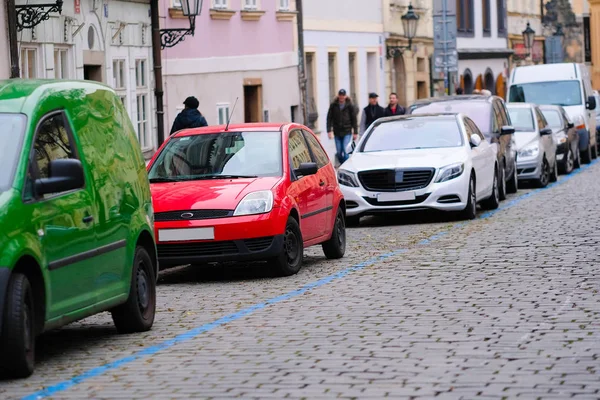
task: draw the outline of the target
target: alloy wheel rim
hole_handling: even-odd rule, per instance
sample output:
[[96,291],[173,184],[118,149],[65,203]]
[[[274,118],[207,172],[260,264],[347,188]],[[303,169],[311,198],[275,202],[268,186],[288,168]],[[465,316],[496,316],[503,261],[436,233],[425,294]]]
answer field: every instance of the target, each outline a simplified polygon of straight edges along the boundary
[[568,152],[567,163],[567,167],[570,172],[574,167],[575,162],[573,153],[569,148]]
[[138,270],[137,277],[137,292],[138,306],[140,310],[143,314],[147,309],[150,302],[148,279],[143,263],[140,263]]
[[502,170],[501,182],[500,183],[502,186],[502,193],[506,194],[506,183],[505,172],[506,174],[504,167]]
[[285,251],[287,258],[289,264],[294,264],[298,256],[298,248],[296,234],[291,230],[287,228],[285,235],[284,241],[284,245]]
[[494,179],[494,197],[496,201],[499,201],[498,184],[498,179],[496,176]]
[[476,212],[476,200],[475,185],[473,180],[471,180],[471,205],[472,211]]
[[549,164],[545,161],[544,160],[542,171],[541,181],[543,185],[546,185],[549,179],[549,173],[548,168],[549,170]]

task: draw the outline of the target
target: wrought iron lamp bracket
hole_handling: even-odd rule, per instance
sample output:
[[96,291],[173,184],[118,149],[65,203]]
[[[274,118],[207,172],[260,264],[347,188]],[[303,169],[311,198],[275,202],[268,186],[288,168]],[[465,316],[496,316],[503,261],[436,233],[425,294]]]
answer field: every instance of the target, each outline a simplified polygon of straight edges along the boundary
[[16,5],[17,23],[17,30],[21,31],[24,29],[32,29],[44,21],[50,19],[50,13],[56,12],[60,14],[62,12],[63,0],[56,0],[56,3],[35,4],[21,5]]
[[195,16],[190,16],[190,28],[182,28],[162,29],[160,30],[161,44],[162,49],[173,47],[186,39],[184,38],[188,35],[194,36],[195,28]]

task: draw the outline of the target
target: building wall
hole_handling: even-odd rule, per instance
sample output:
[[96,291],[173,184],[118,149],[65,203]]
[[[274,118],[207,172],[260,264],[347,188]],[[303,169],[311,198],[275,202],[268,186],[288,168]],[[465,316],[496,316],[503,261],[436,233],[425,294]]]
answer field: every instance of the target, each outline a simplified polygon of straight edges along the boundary
[[[539,64],[544,63],[544,41],[541,10],[541,0],[525,1],[519,0],[507,0],[507,6],[508,14],[509,48],[515,52],[510,64],[511,69],[516,66],[530,64]],[[536,38],[532,52],[528,58],[524,43],[522,33],[526,28],[528,22],[531,28],[536,32]]]
[[9,49],[8,34],[7,17],[6,2],[2,2],[0,5],[0,79],[8,79],[10,76],[10,62]]
[[[255,20],[248,20],[242,0],[228,0],[225,10],[218,11],[214,10],[214,0],[204,0],[201,15],[196,18],[196,31],[193,37],[187,36],[184,41],[162,51],[166,116],[166,132],[170,131],[174,119],[183,108],[182,103],[187,96],[196,96],[200,103],[200,109],[210,125],[215,125],[219,122],[219,109],[228,109],[233,123],[245,122],[244,97],[244,85],[249,84],[260,84],[262,92],[262,120],[264,120],[264,111],[268,112],[270,121],[289,122],[292,118],[292,106],[299,107],[298,70],[298,57],[296,52],[294,2],[290,1],[288,12],[279,9],[280,0],[261,0],[257,3],[259,14],[254,15]],[[172,0],[161,0],[161,28],[184,28],[190,26],[187,19],[178,18]]]
[[[149,1],[113,1],[101,3],[93,0],[81,0],[80,7],[76,7],[74,0],[64,0],[62,15],[53,14],[48,21],[43,22],[32,30],[24,30],[18,34],[19,38],[21,73],[22,78],[79,79],[88,78],[101,81],[113,87],[120,81],[119,88],[115,88],[123,100],[147,157],[151,156],[156,146],[155,121],[155,105],[153,93],[153,81],[150,18],[149,13]],[[123,60],[122,78],[115,82],[113,64],[114,60]],[[86,66],[95,65],[91,76],[86,73]],[[140,71],[137,76],[145,78],[143,82],[136,82],[136,66]]]
[[592,84],[594,89],[600,90],[600,0],[589,0],[590,24],[590,30],[592,53],[592,65],[591,69],[592,73]]

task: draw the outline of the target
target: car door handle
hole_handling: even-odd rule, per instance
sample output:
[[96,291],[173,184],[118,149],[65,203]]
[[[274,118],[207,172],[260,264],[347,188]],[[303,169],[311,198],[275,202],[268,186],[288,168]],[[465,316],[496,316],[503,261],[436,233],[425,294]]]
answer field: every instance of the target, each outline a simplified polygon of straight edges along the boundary
[[325,182],[321,180],[319,184],[320,186],[324,186],[325,184]]
[[83,218],[83,222],[87,224],[92,223],[94,219],[93,216],[89,215]]

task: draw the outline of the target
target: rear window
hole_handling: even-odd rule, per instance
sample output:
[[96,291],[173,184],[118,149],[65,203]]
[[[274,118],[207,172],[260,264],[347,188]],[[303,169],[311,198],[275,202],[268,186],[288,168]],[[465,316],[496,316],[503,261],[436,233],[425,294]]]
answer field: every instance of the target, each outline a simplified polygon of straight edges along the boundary
[[479,101],[446,101],[442,102],[436,102],[423,106],[419,106],[411,112],[414,114],[447,113],[462,113],[474,121],[482,133],[487,134],[491,133],[491,114],[492,106],[490,103]]
[[532,112],[530,108],[510,108],[510,106],[508,110],[514,128],[518,131],[534,131],[535,127]]

